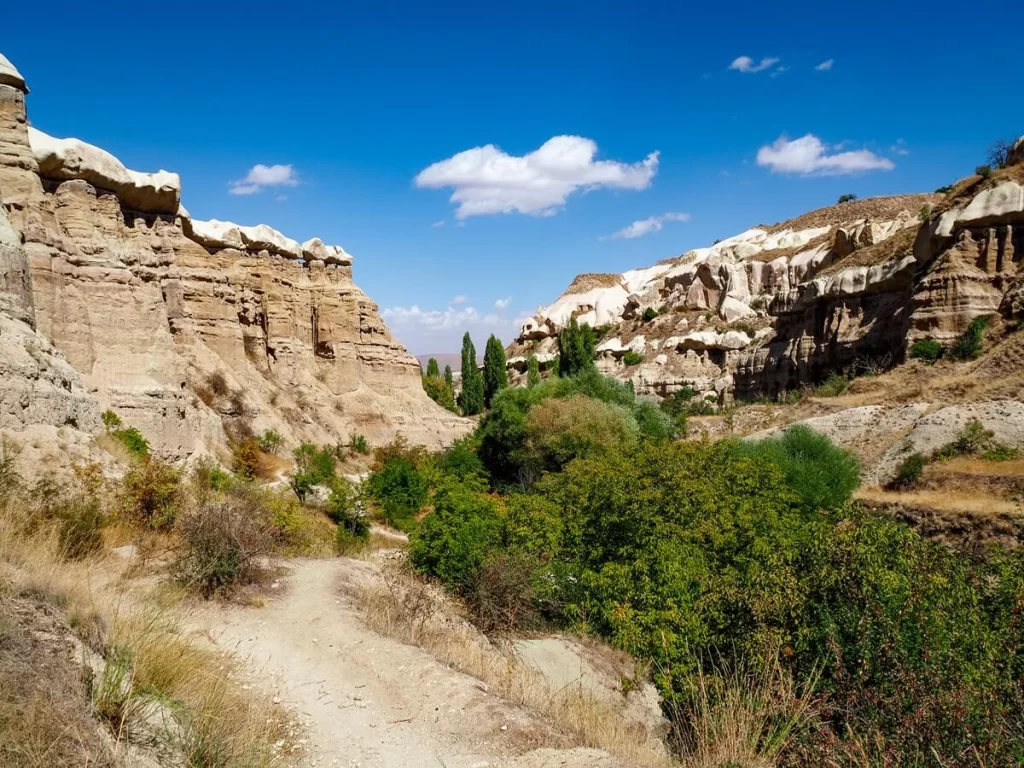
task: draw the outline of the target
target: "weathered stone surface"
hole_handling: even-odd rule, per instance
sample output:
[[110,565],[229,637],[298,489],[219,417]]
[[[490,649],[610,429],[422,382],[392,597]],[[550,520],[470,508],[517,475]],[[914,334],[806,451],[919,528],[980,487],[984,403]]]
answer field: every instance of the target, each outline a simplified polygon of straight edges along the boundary
[[[378,445],[401,432],[410,442],[439,446],[468,431],[471,425],[434,404],[422,390],[418,363],[391,336],[370,299],[351,280],[351,257],[342,249],[313,239],[302,245],[267,226],[194,221],[180,205],[180,191],[175,174],[143,174],[127,169],[108,153],[75,140],[53,140],[28,128],[22,89],[0,83],[0,213],[0,298],[0,319],[19,332],[6,335],[15,351],[0,350],[0,404],[8,424],[66,419],[90,430],[100,408],[112,407],[125,422],[141,429],[159,454],[175,458],[216,450],[229,437],[273,427],[289,440],[334,443],[359,432]],[[36,345],[32,324],[51,344]],[[45,366],[27,351],[42,348]]]
[[0,52],[0,85],[11,86],[27,93],[25,80],[11,62]]

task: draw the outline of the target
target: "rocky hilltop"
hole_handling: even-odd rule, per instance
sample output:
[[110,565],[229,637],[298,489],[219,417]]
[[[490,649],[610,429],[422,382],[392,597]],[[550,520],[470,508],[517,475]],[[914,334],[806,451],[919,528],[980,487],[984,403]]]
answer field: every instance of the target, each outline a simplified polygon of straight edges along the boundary
[[76,139],[56,139],[28,125],[25,81],[8,59],[0,58],[0,428],[16,429],[39,424],[95,431],[101,410],[111,407],[128,423],[141,429],[159,454],[176,459],[216,447],[237,434],[273,427],[289,440],[337,441],[356,431],[379,443],[400,432],[412,442],[438,446],[466,431],[464,422],[436,405],[423,393],[417,361],[390,335],[374,304],[352,280],[352,256],[315,238],[301,244],[265,225],[246,227],[227,222],[193,220],[181,203],[181,186],[177,174],[134,172],[103,150]]
[[773,396],[857,365],[886,366],[903,360],[911,343],[926,336],[948,341],[963,332],[975,316],[1020,313],[1024,250],[1024,138],[1011,155],[1008,167],[961,181],[944,194],[907,195],[847,202],[815,211],[773,226],[760,226],[652,266],[617,274],[579,275],[562,296],[527,320],[508,351],[510,368],[522,372],[530,355],[549,365],[557,355],[557,333],[574,318],[598,330],[598,366],[607,373],[633,381],[638,392],[664,396],[686,386],[725,405],[735,397]]

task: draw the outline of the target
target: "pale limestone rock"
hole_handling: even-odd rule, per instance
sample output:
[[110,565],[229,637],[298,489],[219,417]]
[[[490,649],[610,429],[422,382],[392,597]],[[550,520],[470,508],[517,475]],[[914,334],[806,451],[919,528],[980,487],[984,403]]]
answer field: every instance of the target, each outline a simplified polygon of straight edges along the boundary
[[718,310],[719,316],[724,320],[729,323],[748,317],[756,316],[756,312],[750,308],[747,304],[737,299],[730,296],[724,297]]
[[24,79],[11,62],[0,52],[0,85],[5,85],[13,87],[25,92],[28,90]]
[[106,151],[77,139],[56,139],[30,126],[29,140],[42,177],[58,180],[82,179],[96,187],[116,193],[125,207],[136,210],[150,212],[176,212],[179,206],[181,189],[178,175],[170,172],[142,173],[127,169],[119,160]]
[[1015,182],[1007,181],[985,190],[976,195],[967,206],[947,211],[940,216],[934,234],[939,237],[950,237],[957,228],[995,221],[1024,212],[1024,187]]

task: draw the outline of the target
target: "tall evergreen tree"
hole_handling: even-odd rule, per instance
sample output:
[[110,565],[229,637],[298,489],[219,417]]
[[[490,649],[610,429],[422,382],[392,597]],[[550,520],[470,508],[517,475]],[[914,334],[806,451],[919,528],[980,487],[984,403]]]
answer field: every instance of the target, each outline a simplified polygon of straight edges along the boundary
[[559,332],[559,357],[558,374],[562,377],[569,377],[594,367],[595,343],[594,335],[589,325],[580,326],[574,316],[568,325]]
[[484,407],[484,387],[483,376],[476,364],[476,351],[469,333],[466,332],[463,339],[461,368],[462,378],[462,387],[459,398],[459,403],[464,415],[469,416],[480,413]]
[[531,354],[528,359],[527,370],[527,384],[528,388],[532,388],[538,385],[541,381],[539,363],[535,355]]
[[486,407],[490,407],[494,396],[501,390],[507,387],[508,383],[506,365],[506,357],[502,343],[493,333],[488,339],[485,350],[483,375],[484,385],[484,398]]
[[444,372],[444,378],[445,382],[449,389],[449,390],[454,391],[454,384],[453,373],[450,365],[446,365]]
[[438,363],[435,358],[431,357],[428,362],[427,366],[426,375],[429,377],[440,377],[440,371]]

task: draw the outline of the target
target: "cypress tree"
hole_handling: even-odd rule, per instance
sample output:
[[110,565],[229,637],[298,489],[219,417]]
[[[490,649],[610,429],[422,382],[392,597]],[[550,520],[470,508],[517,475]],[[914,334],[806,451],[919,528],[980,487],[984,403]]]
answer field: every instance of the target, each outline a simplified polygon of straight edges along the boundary
[[435,358],[430,358],[427,365],[426,375],[429,377],[440,377],[440,371],[438,363]]
[[483,377],[476,363],[476,352],[469,333],[466,332],[463,339],[462,352],[462,387],[459,399],[459,403],[464,415],[469,416],[480,413],[484,407],[484,386]]
[[580,326],[574,316],[568,325],[559,332],[559,357],[558,374],[562,377],[570,377],[593,367],[593,362],[596,342],[592,331],[588,325]]
[[485,349],[483,377],[484,383],[484,399],[486,407],[490,407],[494,396],[502,389],[507,388],[507,381],[506,358],[503,346],[498,338],[492,334],[488,339]]
[[528,388],[532,388],[538,385],[541,380],[539,365],[537,358],[531,354],[528,359],[527,372],[527,384]]
[[444,372],[444,379],[446,384],[450,391],[454,391],[454,386],[453,373],[450,365],[446,365]]

